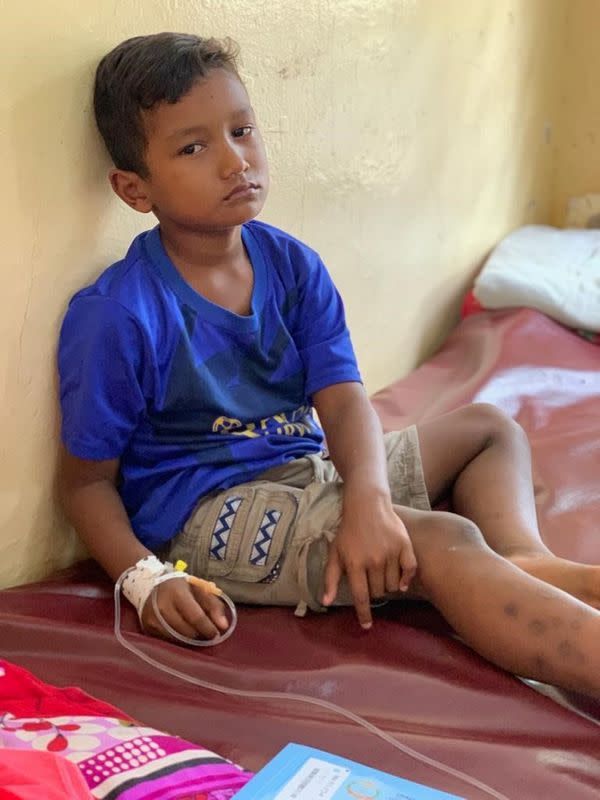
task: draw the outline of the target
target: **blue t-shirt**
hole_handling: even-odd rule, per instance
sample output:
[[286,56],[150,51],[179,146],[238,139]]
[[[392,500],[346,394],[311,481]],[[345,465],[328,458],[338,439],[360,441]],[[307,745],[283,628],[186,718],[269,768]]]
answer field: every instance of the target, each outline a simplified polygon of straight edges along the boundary
[[250,316],[241,316],[206,300],[183,279],[165,252],[158,227],[135,238],[125,258],[107,269],[93,285],[82,290],[71,300],[61,331],[58,356],[63,440],[70,454],[88,460],[120,459],[119,491],[137,537],[149,548],[159,548],[179,531],[197,503],[206,493],[252,480],[269,468],[322,449],[324,435],[312,416],[311,395],[329,385],[360,379],[339,296],[319,256],[296,239],[271,226],[255,221],[242,226],[242,239],[255,273]]

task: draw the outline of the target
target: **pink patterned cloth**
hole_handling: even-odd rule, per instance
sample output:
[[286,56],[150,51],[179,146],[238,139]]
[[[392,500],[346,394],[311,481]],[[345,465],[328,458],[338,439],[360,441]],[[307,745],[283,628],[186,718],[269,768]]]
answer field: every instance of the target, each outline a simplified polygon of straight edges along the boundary
[[[114,708],[115,714],[93,714],[95,700],[81,693],[81,712],[77,713],[75,695],[79,690],[50,688],[22,669],[0,660],[0,747],[16,750],[49,752],[62,756],[77,766],[92,796],[109,800],[228,800],[253,776],[208,750],[179,738],[136,723]],[[60,714],[44,714],[49,708],[62,710]],[[34,713],[28,714],[28,702]]]

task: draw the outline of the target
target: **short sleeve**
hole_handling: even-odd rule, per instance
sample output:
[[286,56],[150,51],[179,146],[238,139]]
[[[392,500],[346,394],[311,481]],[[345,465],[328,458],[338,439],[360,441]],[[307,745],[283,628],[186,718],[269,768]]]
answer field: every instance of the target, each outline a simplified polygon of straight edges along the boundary
[[293,336],[306,373],[306,391],[308,396],[330,385],[345,382],[362,382],[346,322],[342,300],[324,264],[316,254],[309,252],[298,278],[298,299],[297,320]]
[[99,296],[83,296],[73,299],[64,319],[59,339],[58,360],[62,417],[62,440],[71,454],[84,459],[97,460],[119,458],[124,451],[145,410],[143,385],[144,363],[144,339],[138,324],[126,309],[111,299]]

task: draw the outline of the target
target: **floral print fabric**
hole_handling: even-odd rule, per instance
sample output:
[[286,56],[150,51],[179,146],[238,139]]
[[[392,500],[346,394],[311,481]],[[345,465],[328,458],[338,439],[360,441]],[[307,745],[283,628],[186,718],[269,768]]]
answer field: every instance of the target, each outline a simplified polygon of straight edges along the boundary
[[[97,716],[88,713],[76,714],[74,707],[66,714],[45,716],[41,689],[46,686],[25,671],[0,660],[0,747],[27,750],[47,751],[62,756],[77,765],[93,797],[112,800],[229,800],[251,778],[250,774],[210,751],[179,738],[136,723],[122,714]],[[18,716],[11,710],[16,704],[21,712],[26,709],[28,692],[38,713]],[[56,693],[64,690],[46,687],[56,709]],[[17,682],[21,684],[21,692],[15,692]],[[90,704],[85,701],[82,705],[89,712]]]

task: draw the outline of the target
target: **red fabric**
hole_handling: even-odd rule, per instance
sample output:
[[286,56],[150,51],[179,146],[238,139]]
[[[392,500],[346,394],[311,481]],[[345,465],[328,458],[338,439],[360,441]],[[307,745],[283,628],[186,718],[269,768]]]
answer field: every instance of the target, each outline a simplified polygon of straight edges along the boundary
[[481,312],[485,310],[484,308],[475,296],[473,291],[471,289],[465,296],[461,310],[461,318],[464,318],[473,314]]
[[46,684],[27,671],[11,663],[0,660],[0,669],[3,673],[0,677],[0,713],[10,713],[17,717],[82,716],[105,716],[132,721],[131,717],[110,704],[97,700],[76,687],[59,688]]
[[0,800],[93,800],[93,796],[89,791],[76,765],[61,757],[45,751],[29,751],[0,748]]

